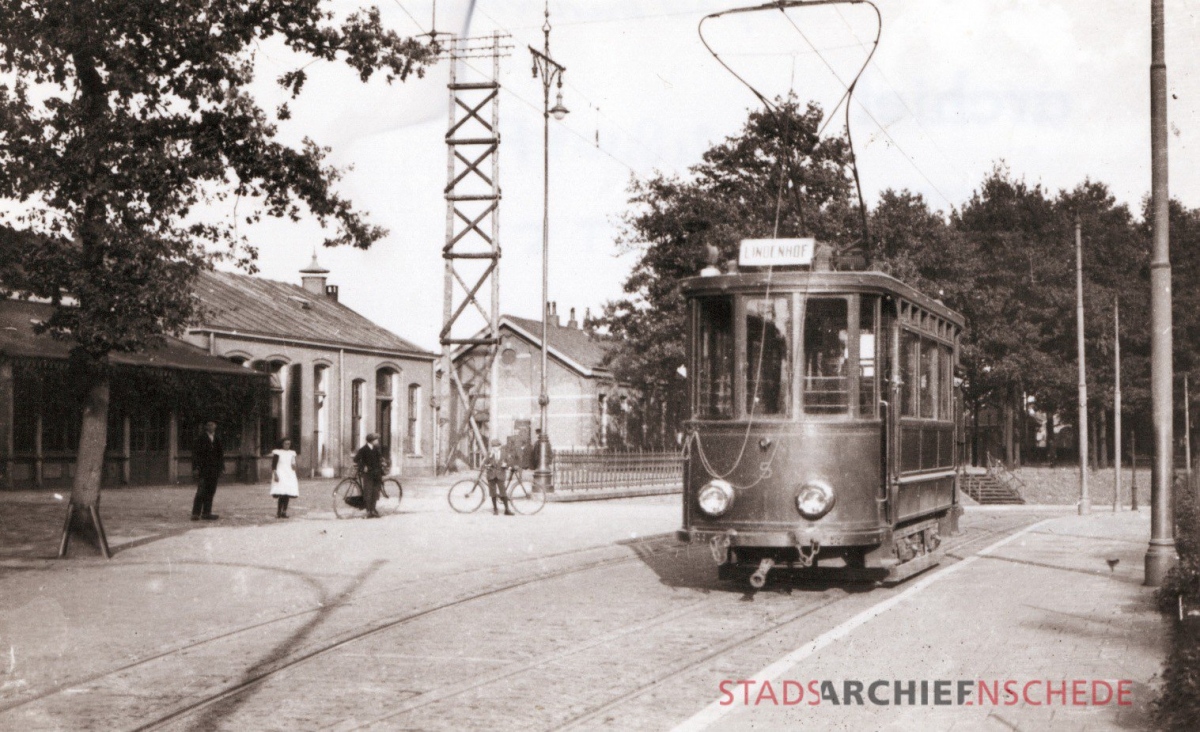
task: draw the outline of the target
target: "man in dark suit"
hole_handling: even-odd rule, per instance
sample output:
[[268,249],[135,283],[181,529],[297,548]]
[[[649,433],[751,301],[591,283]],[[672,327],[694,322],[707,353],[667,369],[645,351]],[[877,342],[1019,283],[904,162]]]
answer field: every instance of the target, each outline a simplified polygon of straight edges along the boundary
[[379,447],[379,438],[377,434],[371,433],[366,436],[366,443],[357,453],[355,457],[355,463],[358,469],[363,491],[364,506],[370,519],[379,517],[376,507],[383,475],[383,460],[382,453]]
[[192,457],[193,472],[199,482],[192,509],[192,520],[215,520],[220,517],[212,513],[212,505],[218,481],[224,469],[224,457],[222,444],[216,433],[217,423],[209,419],[204,426],[204,430],[198,437],[193,446]]

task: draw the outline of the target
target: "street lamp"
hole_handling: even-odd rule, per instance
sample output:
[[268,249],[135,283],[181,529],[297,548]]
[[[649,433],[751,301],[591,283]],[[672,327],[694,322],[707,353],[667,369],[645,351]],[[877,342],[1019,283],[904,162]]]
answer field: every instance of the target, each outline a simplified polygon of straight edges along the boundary
[[[569,113],[562,100],[562,77],[565,67],[551,58],[549,40],[551,28],[547,1],[545,10],[544,35],[544,50],[540,51],[529,45],[533,63],[532,70],[534,78],[541,77],[543,88],[543,158],[544,162],[542,271],[542,300],[540,393],[538,398],[540,427],[536,448],[537,463],[534,473],[534,487],[548,493],[552,489],[551,448],[548,433],[548,412],[549,398],[547,384],[548,358],[548,244],[549,164],[548,160],[549,120],[551,116],[560,121]],[[550,108],[550,89],[556,85],[558,90],[556,104]]]

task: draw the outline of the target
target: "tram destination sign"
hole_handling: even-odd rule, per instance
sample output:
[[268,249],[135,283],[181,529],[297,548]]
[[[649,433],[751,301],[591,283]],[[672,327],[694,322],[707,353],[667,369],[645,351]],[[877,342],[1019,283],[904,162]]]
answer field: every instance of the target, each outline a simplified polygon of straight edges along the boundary
[[757,267],[811,265],[813,260],[815,245],[815,238],[787,238],[785,239],[745,239],[741,241],[738,264],[744,267]]

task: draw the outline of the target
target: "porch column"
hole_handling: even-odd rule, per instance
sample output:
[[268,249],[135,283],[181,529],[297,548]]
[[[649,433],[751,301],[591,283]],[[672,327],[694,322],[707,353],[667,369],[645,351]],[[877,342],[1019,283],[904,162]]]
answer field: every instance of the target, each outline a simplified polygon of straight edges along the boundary
[[13,487],[11,474],[12,468],[14,416],[14,387],[12,365],[10,361],[4,359],[0,364],[0,488],[9,490]]
[[168,442],[167,447],[167,483],[174,484],[178,482],[178,427],[177,414],[173,408],[168,413],[167,438]]
[[38,404],[38,412],[35,419],[34,450],[35,455],[34,460],[34,486],[39,489],[43,487],[44,483],[44,464],[42,430],[43,426],[42,407],[40,398]]
[[131,481],[131,418],[126,414],[122,419],[121,476],[121,481],[123,485],[129,485]]

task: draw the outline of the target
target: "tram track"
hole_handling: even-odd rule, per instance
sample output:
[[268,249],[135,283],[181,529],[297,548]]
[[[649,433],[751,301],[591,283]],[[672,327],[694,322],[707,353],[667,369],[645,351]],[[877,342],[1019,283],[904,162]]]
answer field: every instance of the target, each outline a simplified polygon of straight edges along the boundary
[[[678,544],[671,538],[664,537],[646,542],[658,544],[655,548],[637,552],[633,555],[600,560],[587,564],[543,573],[494,586],[376,623],[368,627],[301,653],[286,656],[261,671],[189,703],[180,706],[163,715],[133,727],[130,732],[143,732],[158,729],[170,723],[187,717],[215,704],[238,696],[282,673],[351,645],[420,619],[473,602],[536,584],[590,571],[631,563],[674,551],[685,552],[690,548]],[[604,547],[592,547],[579,552],[599,549]]]
[[[604,544],[525,558],[500,565],[485,565],[436,576],[420,577],[370,592],[360,593],[346,600],[332,603],[322,603],[266,620],[238,627],[136,659],[116,667],[62,681],[56,687],[0,704],[0,715],[66,693],[70,690],[125,673],[156,662],[180,656],[197,649],[250,632],[282,624],[334,608],[355,606],[365,600],[397,593],[425,583],[450,581],[474,574],[494,572],[501,568],[558,560],[613,549],[614,544]],[[633,556],[624,556],[521,578],[496,586],[487,587],[476,593],[455,600],[419,610],[395,620],[394,624],[405,622],[476,599],[530,584],[616,563],[628,562],[664,553],[673,549],[685,549],[669,533],[645,537],[623,545],[634,550]]]
[[[631,624],[564,649],[532,659],[500,668],[486,678],[474,678],[427,691],[380,716],[348,725],[339,722],[322,728],[342,731],[370,729],[420,709],[506,680],[514,676],[558,662],[631,634],[642,632],[725,602],[728,598],[718,597],[700,600],[640,622]],[[786,614],[765,626],[739,634],[700,653],[691,655],[648,682],[615,697],[553,728],[557,731],[575,729],[668,682],[730,652],[786,627],[851,596],[838,588],[830,588],[821,593],[819,601]],[[1016,525],[994,530],[984,530],[970,538],[948,544],[948,549],[959,551],[1014,532],[1031,522],[1019,521]]]

